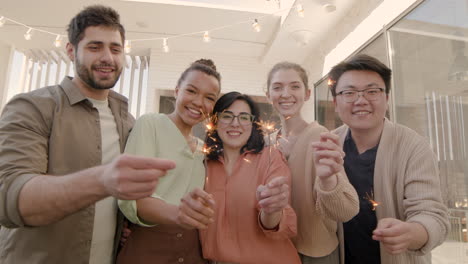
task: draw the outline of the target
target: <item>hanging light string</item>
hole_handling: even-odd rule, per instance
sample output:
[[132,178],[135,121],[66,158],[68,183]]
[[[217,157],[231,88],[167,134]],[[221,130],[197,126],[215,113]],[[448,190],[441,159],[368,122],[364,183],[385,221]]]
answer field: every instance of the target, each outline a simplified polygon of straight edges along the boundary
[[[163,41],[163,48],[167,53],[169,49],[168,44],[168,40],[178,38],[190,36],[201,35],[205,41],[205,42],[209,42],[211,39],[210,34],[215,31],[219,31],[224,29],[233,27],[244,24],[251,24],[254,30],[258,32],[260,31],[260,22],[262,18],[269,17],[289,10],[296,9],[299,17],[304,17],[304,9],[301,4],[297,4],[288,8],[284,8],[271,13],[230,24],[217,27],[211,29],[192,32],[175,35],[171,36],[148,38],[133,39],[129,39],[126,43],[126,48],[127,54],[131,49],[131,43],[137,42],[148,41],[154,41],[159,40]],[[7,21],[25,27],[27,31],[24,37],[31,38],[33,32],[39,32],[55,36],[55,41],[53,42],[56,47],[58,47],[61,45],[61,41],[66,35],[56,33],[46,30],[35,27],[29,26],[25,24],[7,17],[0,15],[0,27],[4,26]]]
[[[170,36],[163,37],[145,38],[137,39],[133,39],[132,42],[147,41],[151,41],[167,39],[171,39],[189,36],[199,35],[203,35],[207,30],[210,34],[214,31],[217,31],[232,27],[233,27],[244,24],[251,24],[255,22],[259,23],[259,21],[263,18],[268,17],[287,11],[294,9],[297,9],[297,6],[303,6],[301,5],[295,5],[294,6],[287,8],[281,9],[269,14],[267,14],[253,18],[248,19],[231,24],[221,26],[210,29],[186,33]],[[302,8],[302,12],[303,12],[304,9]]]
[[3,16],[0,15],[0,20],[4,20],[2,21],[2,25],[3,27],[6,23],[6,21],[9,21],[15,24],[20,25],[26,28],[28,33],[32,34],[32,32],[39,32],[55,36],[57,40],[58,36],[60,36],[60,39],[64,37],[65,37],[65,35],[59,34],[49,31],[34,27],[26,25],[26,24],[20,22],[7,17]]

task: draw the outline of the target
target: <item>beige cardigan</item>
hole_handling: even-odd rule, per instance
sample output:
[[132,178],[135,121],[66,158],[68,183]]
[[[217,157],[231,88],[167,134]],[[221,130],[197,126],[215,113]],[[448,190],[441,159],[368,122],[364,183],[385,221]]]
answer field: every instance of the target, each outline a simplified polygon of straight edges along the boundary
[[[338,174],[338,183],[334,190],[328,191],[321,190],[317,181],[315,170],[313,155],[313,150],[311,143],[320,140],[319,134],[328,130],[316,122],[312,122],[301,133],[292,147],[288,159],[288,164],[292,174],[291,195],[291,205],[295,211],[297,216],[298,235],[292,239],[296,247],[299,252],[308,256],[319,257],[328,255],[336,249],[339,243],[337,235],[337,222],[348,221],[358,213],[359,209],[359,202],[357,194],[352,185],[350,184],[344,171]],[[276,139],[276,134],[272,138]]]
[[[388,218],[394,218],[404,221],[421,223],[428,233],[428,241],[422,248],[416,251],[410,251],[397,255],[390,255],[381,246],[380,251],[382,264],[421,264],[431,263],[431,250],[442,243],[448,234],[449,226],[447,209],[442,200],[440,186],[438,166],[435,156],[425,139],[414,131],[408,128],[385,119],[384,127],[377,152],[374,174],[374,199],[380,203],[376,210],[377,219]],[[335,130],[340,137],[342,144],[348,131],[348,126],[341,126]],[[343,246],[343,233],[340,231],[340,242]],[[343,247],[341,253],[344,257]]]

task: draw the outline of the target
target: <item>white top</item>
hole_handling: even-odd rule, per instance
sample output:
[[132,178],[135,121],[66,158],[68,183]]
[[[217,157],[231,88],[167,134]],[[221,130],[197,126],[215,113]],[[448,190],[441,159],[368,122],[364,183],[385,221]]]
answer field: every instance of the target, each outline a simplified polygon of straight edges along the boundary
[[[205,181],[205,175],[203,144],[202,140],[197,140],[197,146],[196,151],[192,152],[183,135],[171,119],[165,114],[150,113],[142,116],[137,120],[128,138],[125,150],[125,153],[142,156],[163,158],[173,160],[176,164],[175,168],[167,172],[165,176],[160,178],[157,186],[151,197],[160,199],[170,204],[176,205],[180,205],[180,199],[187,193],[196,188],[203,188]],[[154,226],[150,223],[146,223],[138,217],[136,200],[118,200],[119,207],[123,214],[132,222],[144,226]]]
[[[112,196],[99,201],[95,205],[95,212],[93,234],[91,246],[90,260],[90,264],[112,264],[113,249],[116,226],[117,202]],[[108,104],[108,100],[101,101],[89,98],[88,99],[99,112],[101,132],[102,164],[107,164],[120,154],[119,135],[114,117]]]

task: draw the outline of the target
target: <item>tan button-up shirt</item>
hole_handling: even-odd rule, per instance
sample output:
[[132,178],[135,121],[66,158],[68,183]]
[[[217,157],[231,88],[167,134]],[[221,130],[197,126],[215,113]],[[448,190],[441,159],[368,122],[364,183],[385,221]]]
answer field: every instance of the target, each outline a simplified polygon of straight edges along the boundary
[[[47,87],[25,94],[16,95],[5,107],[0,120],[0,224],[4,227],[0,228],[0,263],[26,263],[30,264],[41,263],[88,263],[94,222],[94,205],[88,207],[68,216],[56,223],[41,227],[28,227],[24,225],[18,210],[18,195],[23,185],[32,178],[41,174],[61,176],[101,164],[101,137],[99,113],[72,82],[67,76],[60,85]],[[127,99],[111,90],[108,98],[110,107],[115,119],[120,139],[120,147],[122,152],[134,119],[128,112]]]

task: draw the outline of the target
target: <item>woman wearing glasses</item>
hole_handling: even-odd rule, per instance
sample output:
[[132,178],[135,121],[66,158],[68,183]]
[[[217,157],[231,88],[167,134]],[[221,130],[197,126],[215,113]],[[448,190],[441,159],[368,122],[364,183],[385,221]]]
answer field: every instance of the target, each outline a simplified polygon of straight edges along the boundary
[[343,168],[343,158],[344,154],[339,145],[338,137],[316,122],[307,123],[301,114],[304,103],[310,98],[311,92],[308,86],[308,76],[304,69],[298,64],[287,62],[282,62],[275,65],[269,72],[267,82],[267,96],[281,120],[281,129],[276,133],[272,133],[270,142],[274,142],[282,152],[287,160],[292,175],[291,196],[291,204],[297,215],[298,233],[293,240],[303,264],[336,264],[340,262],[338,245],[337,228],[337,222],[344,222],[349,220],[357,214],[359,210],[358,198],[355,190],[348,180]]
[[[294,264],[300,263],[297,253],[290,239],[296,232],[296,217],[294,211],[289,205],[289,191],[290,173],[287,165],[278,150],[271,148],[264,148],[263,134],[259,127],[259,110],[251,98],[237,92],[232,92],[224,95],[218,100],[213,110],[214,122],[215,129],[208,133],[206,141],[207,155],[207,178],[205,186],[205,192],[211,194],[215,202],[215,211],[214,222],[209,225],[207,229],[200,232],[204,257],[217,263]],[[208,219],[208,210],[201,210],[196,213],[199,217]],[[207,203],[203,200],[200,204]]]

